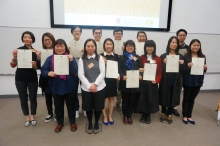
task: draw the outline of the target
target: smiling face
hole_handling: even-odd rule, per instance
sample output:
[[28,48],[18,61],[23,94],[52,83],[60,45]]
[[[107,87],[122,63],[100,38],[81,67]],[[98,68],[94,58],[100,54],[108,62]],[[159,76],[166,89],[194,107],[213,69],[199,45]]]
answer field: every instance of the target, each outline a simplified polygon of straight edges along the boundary
[[32,39],[30,35],[28,34],[24,34],[23,39],[23,41],[26,46],[30,46],[32,43]]
[[177,44],[177,40],[174,38],[173,38],[169,46],[170,48],[170,50],[174,50],[175,51],[176,50],[178,45]]
[[58,55],[63,55],[66,51],[65,45],[63,44],[59,44],[55,45],[55,53]]
[[129,54],[130,53],[134,52],[134,46],[129,44],[126,46],[126,50]]
[[119,32],[115,32],[114,35],[113,35],[115,40],[121,40],[123,35],[121,31],[117,31]]
[[75,40],[79,40],[81,35],[81,32],[79,27],[77,27],[73,30],[72,35],[73,35]]
[[43,39],[44,45],[47,47],[45,48],[49,48],[48,49],[52,47],[52,39],[51,41],[50,37],[46,36],[45,35]]
[[96,29],[96,31],[95,29],[93,35],[96,42],[99,42],[102,36],[102,31],[100,29]]
[[146,40],[147,39],[145,34],[143,33],[139,33],[137,38],[138,42],[145,42]]
[[95,53],[95,48],[96,50],[95,43],[94,45],[93,41],[88,41],[86,44],[86,50],[87,54],[91,56]]
[[113,51],[113,43],[110,41],[106,41],[105,46],[105,51],[109,53]]
[[153,53],[154,49],[154,47],[152,46],[147,46],[146,49],[147,54],[150,55]]
[[192,53],[196,53],[200,50],[201,46],[199,42],[195,42],[191,45],[191,49],[190,47]]

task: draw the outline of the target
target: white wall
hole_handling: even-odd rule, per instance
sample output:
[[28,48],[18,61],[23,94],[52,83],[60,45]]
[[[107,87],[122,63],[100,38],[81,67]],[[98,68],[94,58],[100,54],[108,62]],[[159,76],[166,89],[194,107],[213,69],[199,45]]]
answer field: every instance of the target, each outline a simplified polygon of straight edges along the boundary
[[[173,0],[170,32],[159,32],[147,31],[148,39],[153,39],[157,44],[157,54],[159,55],[165,52],[168,39],[175,34],[176,30],[183,28],[189,32],[186,41],[188,45],[191,39],[198,38],[202,43],[202,49],[207,58],[208,72],[216,72],[213,74],[206,74],[205,79],[205,83],[201,90],[220,89],[220,76],[219,72],[220,72],[219,60],[220,50],[217,43],[220,39],[220,9],[216,8],[220,5],[220,0]],[[43,0],[21,0],[17,1],[9,0],[0,0],[0,42],[1,46],[0,61],[0,74],[14,74],[15,69],[10,68],[9,63],[11,60],[11,51],[17,47],[22,46],[21,37],[22,32],[29,30],[33,32],[36,38],[36,42],[32,45],[35,49],[41,49],[41,37],[44,32],[50,32],[55,35],[55,39],[62,38],[69,42],[72,38],[70,31],[70,29],[59,29],[50,27],[50,22],[49,1]],[[0,95],[9,94],[17,94],[17,92],[14,83],[14,76],[0,75]],[[123,41],[130,39],[136,40],[136,35],[137,31],[124,31]],[[82,40],[85,40],[92,37],[92,29],[83,29]],[[112,38],[112,30],[103,30],[102,40],[108,37]]]

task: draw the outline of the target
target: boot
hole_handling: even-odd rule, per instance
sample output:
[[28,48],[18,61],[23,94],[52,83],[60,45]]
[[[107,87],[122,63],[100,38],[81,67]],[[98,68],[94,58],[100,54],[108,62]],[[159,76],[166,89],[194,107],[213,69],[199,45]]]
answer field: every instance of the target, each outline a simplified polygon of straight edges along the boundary
[[145,123],[145,113],[142,113],[142,115],[139,121],[142,123]]
[[152,123],[151,122],[150,115],[150,113],[146,113],[145,117],[146,117],[145,123],[148,124]]

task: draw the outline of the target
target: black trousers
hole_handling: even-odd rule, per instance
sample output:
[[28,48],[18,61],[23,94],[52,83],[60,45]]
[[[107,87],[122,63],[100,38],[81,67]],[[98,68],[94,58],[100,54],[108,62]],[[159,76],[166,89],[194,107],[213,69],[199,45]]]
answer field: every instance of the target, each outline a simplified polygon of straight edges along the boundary
[[46,93],[45,94],[45,99],[48,112],[49,115],[53,115],[53,101],[52,94]]
[[52,94],[54,99],[55,109],[56,118],[59,125],[64,124],[64,101],[65,101],[68,112],[68,115],[70,124],[75,124],[75,102],[74,93],[76,89],[75,89],[69,93],[63,95],[59,95],[54,93]]
[[122,96],[122,111],[124,116],[130,118],[131,118],[134,108],[135,104],[136,98],[138,98],[139,92],[134,93],[130,93],[130,91],[128,92],[121,92]]
[[182,111],[183,117],[191,118],[192,116],[192,112],[194,105],[195,98],[196,98],[200,90],[201,86],[190,87],[184,86],[183,98],[182,105]]
[[23,113],[25,116],[29,115],[28,98],[28,93],[29,95],[30,103],[31,115],[36,115],[37,101],[37,92],[38,86],[38,82],[37,80],[33,82],[25,82],[15,81],[15,84],[19,95],[21,106]]
[[[171,107],[166,107],[162,106],[162,113],[164,113],[168,115],[172,115],[174,107],[169,106]],[[172,104],[173,96],[174,95],[170,94],[170,102],[169,100],[170,104],[171,106]],[[170,86],[170,93],[173,93],[173,86]],[[165,111],[168,110],[168,112]]]
[[75,83],[76,83],[74,88],[76,88],[74,95],[75,101],[76,99],[75,106],[77,112],[79,109],[79,105],[78,92],[79,80],[78,76],[75,76],[74,79],[75,79]]

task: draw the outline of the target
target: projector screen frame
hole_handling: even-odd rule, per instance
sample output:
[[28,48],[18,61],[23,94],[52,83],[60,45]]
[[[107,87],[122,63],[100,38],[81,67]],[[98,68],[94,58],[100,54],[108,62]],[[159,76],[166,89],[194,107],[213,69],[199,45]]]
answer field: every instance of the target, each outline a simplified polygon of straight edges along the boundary
[[[171,11],[172,13],[172,1],[174,0],[169,0],[168,14],[167,21],[167,27],[165,28],[149,28],[145,27],[147,28],[139,27],[130,27],[114,26],[98,26],[99,27],[102,29],[116,29],[114,28],[118,27],[124,30],[137,30],[154,31],[170,31]],[[75,26],[78,26],[83,29],[94,29],[92,28],[97,27],[94,25],[68,25],[58,24],[54,24],[54,8],[53,1],[55,0],[50,0],[50,14],[51,24],[51,28],[71,28]]]

